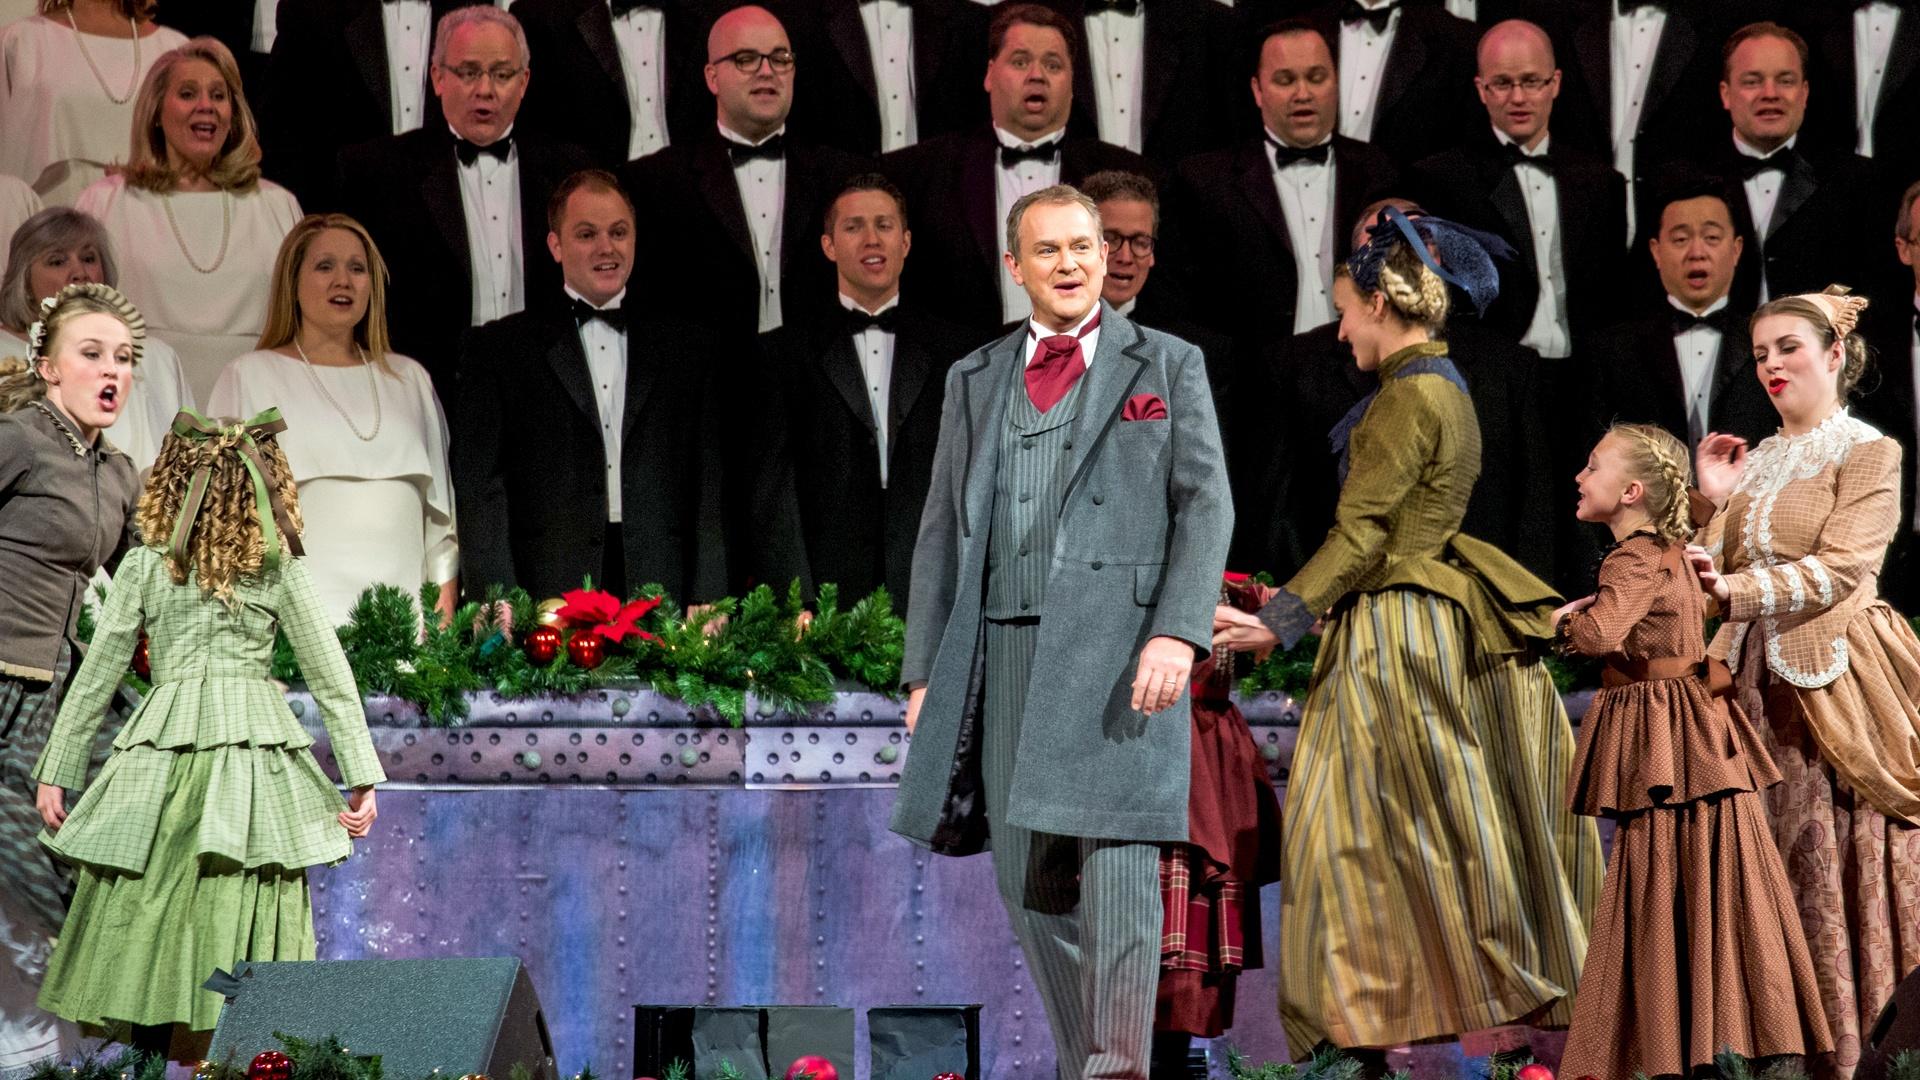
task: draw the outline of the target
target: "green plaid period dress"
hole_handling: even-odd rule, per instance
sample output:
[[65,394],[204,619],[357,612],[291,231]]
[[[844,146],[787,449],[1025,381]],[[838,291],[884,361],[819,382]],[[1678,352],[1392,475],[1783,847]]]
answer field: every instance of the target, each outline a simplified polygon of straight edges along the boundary
[[350,670],[302,561],[292,558],[235,587],[236,607],[202,596],[195,576],[176,586],[158,549],[141,546],[126,556],[98,620],[94,640],[59,714],[33,777],[72,790],[84,785],[89,746],[144,628],[148,637],[153,689],[113,742],[114,752],[58,831],[40,834],[49,850],[77,868],[77,889],[40,993],[39,1006],[99,1032],[120,1033],[126,1024],[181,1024],[196,1032],[213,1029],[223,998],[200,987],[215,968],[231,969],[238,960],[313,960],[315,941],[305,867],[341,862],[351,854],[351,841],[335,816],[346,804],[309,751],[312,741],[268,676],[276,627],[284,629],[307,677],[348,788],[384,782]]

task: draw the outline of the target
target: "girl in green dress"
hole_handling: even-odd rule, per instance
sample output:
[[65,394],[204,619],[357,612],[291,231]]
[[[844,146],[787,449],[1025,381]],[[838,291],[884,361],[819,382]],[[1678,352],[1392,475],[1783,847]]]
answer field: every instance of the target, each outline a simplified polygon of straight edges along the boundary
[[[273,436],[285,423],[271,410],[245,423],[217,422],[183,411],[165,441],[135,516],[143,544],[125,557],[97,623],[95,636],[34,771],[45,846],[77,870],[77,889],[41,991],[39,1005],[84,1027],[183,1059],[199,1056],[223,999],[201,985],[214,970],[249,960],[311,960],[316,947],[305,867],[341,862],[377,816],[373,785],[384,781],[349,667],[298,554],[300,523],[293,479]],[[314,740],[294,717],[269,674],[276,628],[285,631],[301,664],[351,795],[345,803],[308,750]],[[143,631],[148,639],[153,690],[114,741],[114,753],[69,813],[64,793],[84,785],[87,749]]]

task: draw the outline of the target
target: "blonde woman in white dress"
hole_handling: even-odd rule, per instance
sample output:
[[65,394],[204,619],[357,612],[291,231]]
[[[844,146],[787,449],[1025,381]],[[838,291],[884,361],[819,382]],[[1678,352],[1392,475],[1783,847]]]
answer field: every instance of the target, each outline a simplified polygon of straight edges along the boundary
[[213,415],[250,416],[270,406],[279,408],[289,427],[278,438],[293,471],[307,524],[303,535],[307,567],[335,624],[343,624],[355,600],[371,584],[392,584],[414,594],[428,580],[438,586],[438,610],[450,615],[457,595],[458,552],[444,413],[424,368],[411,359],[389,351],[385,316],[386,268],[369,234],[346,214],[308,216],[286,238],[271,276],[271,313],[257,350],[236,358],[220,375],[208,403]]
[[186,42],[185,36],[153,21],[153,0],[40,0],[37,15],[9,22],[0,32],[0,171],[27,181],[47,204],[70,205],[86,186],[106,175],[109,165],[125,162],[137,91],[158,57]]
[[[69,284],[92,282],[118,286],[118,274],[111,244],[99,223],[88,215],[64,206],[43,209],[10,235],[5,251],[4,276],[0,276],[0,357],[26,356],[28,328],[39,316],[39,302]],[[175,415],[183,408],[198,408],[195,399],[187,385],[176,353],[167,343],[150,336],[145,339],[134,371],[131,392],[109,437],[113,445],[128,455],[143,474],[152,464]]]
[[135,106],[128,165],[122,174],[98,181],[83,191],[74,205],[102,221],[121,260],[122,290],[146,315],[150,331],[174,344],[195,395],[204,399],[225,363],[254,346],[266,324],[271,273],[282,240],[302,215],[296,199],[283,188],[260,178],[258,133],[231,53],[218,40],[200,37],[161,57],[147,75]]

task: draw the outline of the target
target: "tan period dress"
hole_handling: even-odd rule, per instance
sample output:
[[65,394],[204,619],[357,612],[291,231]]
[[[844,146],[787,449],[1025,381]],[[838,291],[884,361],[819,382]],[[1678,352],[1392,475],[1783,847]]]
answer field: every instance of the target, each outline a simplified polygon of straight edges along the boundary
[[1700,537],[1727,578],[1731,596],[1710,652],[1735,670],[1738,701],[1766,739],[1784,781],[1765,794],[1773,831],[1796,899],[1836,1048],[1823,1073],[1849,1079],[1859,1061],[1864,1037],[1901,978],[1920,964],[1920,704],[1920,644],[1905,619],[1878,598],[1878,574],[1900,519],[1901,450],[1895,441],[1841,409],[1812,432],[1770,437],[1753,450],[1735,492]]

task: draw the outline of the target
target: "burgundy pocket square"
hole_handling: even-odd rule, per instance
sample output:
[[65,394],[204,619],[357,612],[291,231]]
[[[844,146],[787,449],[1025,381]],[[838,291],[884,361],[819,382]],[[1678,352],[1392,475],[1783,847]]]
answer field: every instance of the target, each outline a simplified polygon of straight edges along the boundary
[[1146,393],[1135,395],[1128,400],[1123,410],[1121,420],[1126,421],[1153,420],[1163,420],[1169,417],[1164,401],[1157,395]]

